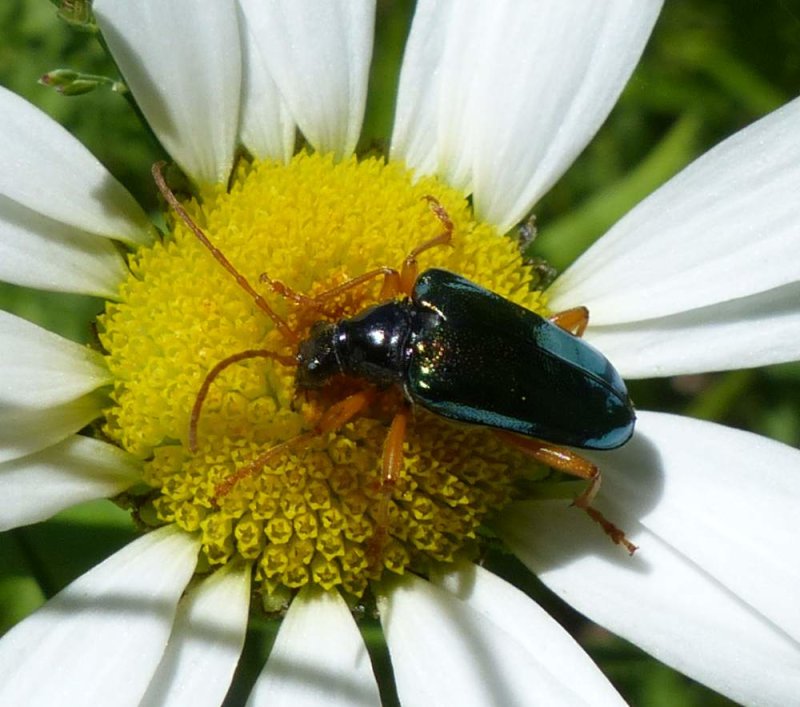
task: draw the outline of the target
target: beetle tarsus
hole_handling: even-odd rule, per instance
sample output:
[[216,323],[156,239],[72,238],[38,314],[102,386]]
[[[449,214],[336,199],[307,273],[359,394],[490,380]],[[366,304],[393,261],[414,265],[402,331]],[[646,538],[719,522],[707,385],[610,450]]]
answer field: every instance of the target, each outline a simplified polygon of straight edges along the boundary
[[590,518],[601,526],[603,530],[611,539],[615,544],[623,546],[632,557],[639,547],[628,540],[623,530],[607,519],[602,513],[592,506],[582,506],[574,502],[573,505],[583,510],[588,514]]

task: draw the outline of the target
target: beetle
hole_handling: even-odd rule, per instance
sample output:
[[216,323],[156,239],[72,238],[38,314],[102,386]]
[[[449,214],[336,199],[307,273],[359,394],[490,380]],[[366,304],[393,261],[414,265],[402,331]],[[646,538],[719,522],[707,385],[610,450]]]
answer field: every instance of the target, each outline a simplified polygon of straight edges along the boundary
[[610,362],[595,348],[546,319],[458,275],[442,269],[428,269],[417,278],[409,297],[380,304],[337,322],[319,322],[300,345],[298,355],[297,385],[304,389],[324,386],[336,375],[348,375],[380,386],[399,385],[408,401],[451,420],[482,425],[556,443],[587,449],[608,450],[624,445],[632,436],[635,417],[625,384]]
[[164,198],[202,243],[273,322],[296,353],[290,357],[265,349],[244,350],[219,362],[208,372],[195,400],[189,430],[189,450],[195,451],[199,416],[210,385],[224,368],[248,358],[261,357],[296,366],[296,386],[302,390],[323,388],[342,376],[366,385],[330,406],[312,429],[275,446],[243,466],[217,488],[217,496],[224,496],[238,481],[255,473],[287,449],[305,444],[315,436],[337,430],[368,408],[384,388],[400,389],[404,401],[394,416],[384,445],[375,548],[378,555],[388,528],[388,504],[402,465],[403,444],[411,407],[416,405],[449,420],[492,428],[508,443],[550,467],[590,481],[587,489],[574,500],[614,541],[633,553],[636,547],[590,503],[599,489],[601,473],[593,463],[561,445],[593,450],[612,450],[629,441],[635,428],[635,412],[623,380],[611,363],[581,337],[588,323],[588,309],[579,307],[545,318],[457,274],[434,267],[418,274],[418,256],[428,249],[450,245],[454,227],[446,211],[433,196],[424,197],[444,228],[439,235],[410,251],[399,270],[381,266],[311,298],[263,274],[260,279],[283,297],[317,310],[349,290],[382,276],[381,302],[348,317],[317,321],[304,337],[290,328],[196,225],[164,181],[161,162],[153,166],[153,176]]

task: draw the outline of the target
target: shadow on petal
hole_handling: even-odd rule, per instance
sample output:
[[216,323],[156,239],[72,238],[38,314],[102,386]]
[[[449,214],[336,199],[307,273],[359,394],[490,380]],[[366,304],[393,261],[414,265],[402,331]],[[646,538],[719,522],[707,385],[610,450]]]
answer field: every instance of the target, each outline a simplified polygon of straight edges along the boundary
[[[542,571],[567,565],[579,558],[591,555],[635,572],[649,572],[646,547],[640,546],[634,555],[630,556],[623,547],[616,545],[588,515],[564,500],[528,500],[513,503],[499,515],[494,524],[500,534],[512,547],[533,545],[542,562],[537,570]],[[630,541],[638,545],[636,537],[642,533],[641,519],[658,504],[663,493],[665,469],[659,449],[644,433],[636,432],[630,442],[620,449],[609,452],[584,452],[585,456],[598,465],[602,474],[602,485],[599,493],[592,505],[603,513],[608,520],[623,530]]]

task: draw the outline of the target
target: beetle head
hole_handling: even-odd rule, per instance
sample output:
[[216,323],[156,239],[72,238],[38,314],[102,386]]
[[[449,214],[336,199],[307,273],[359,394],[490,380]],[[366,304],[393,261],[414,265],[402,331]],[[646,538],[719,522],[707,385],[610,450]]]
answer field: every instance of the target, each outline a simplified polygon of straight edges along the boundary
[[330,378],[342,371],[336,353],[335,346],[336,326],[329,322],[317,322],[311,329],[309,337],[300,344],[297,355],[297,361],[296,384],[301,388],[318,388],[326,384]]

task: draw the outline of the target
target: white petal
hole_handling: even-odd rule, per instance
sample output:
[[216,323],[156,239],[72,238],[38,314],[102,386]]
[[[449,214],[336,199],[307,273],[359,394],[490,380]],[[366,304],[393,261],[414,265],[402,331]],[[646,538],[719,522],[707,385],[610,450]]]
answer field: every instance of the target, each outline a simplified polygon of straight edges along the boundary
[[57,443],[79,430],[100,415],[108,399],[97,393],[89,393],[77,399],[43,409],[34,407],[3,404],[0,408],[0,463],[31,454]]
[[469,13],[456,13],[456,3],[430,1],[419,5],[420,20],[415,19],[402,70],[392,157],[406,160],[415,170],[427,166],[429,159],[423,152],[430,142],[422,133],[436,134],[436,171],[453,185],[473,193],[476,214],[505,231],[519,221],[561,175],[590,140],[608,114],[636,64],[660,9],[660,0],[617,0],[601,3],[589,1],[565,3],[551,0],[528,4],[510,0],[472,4]]
[[420,174],[432,174],[438,170],[437,145],[441,105],[440,88],[445,46],[460,46],[456,41],[446,42],[447,38],[452,31],[453,18],[457,16],[457,4],[449,0],[418,0],[403,59],[398,90],[398,96],[391,142],[390,156],[391,160],[404,161]]
[[250,599],[250,565],[236,569],[230,564],[213,574],[191,590],[180,603],[173,630],[166,651],[140,706],[185,705],[196,707],[221,705],[230,685],[244,643]]
[[37,289],[93,295],[111,299],[116,298],[118,286],[128,274],[126,265],[120,253],[111,241],[53,220],[27,208],[8,198],[0,196],[0,280]]
[[800,613],[795,592],[800,583],[800,565],[796,541],[796,517],[800,494],[800,452],[764,438],[715,425],[668,415],[640,412],[636,437],[625,447],[612,453],[591,455],[604,471],[604,485],[598,504],[612,521],[619,524],[641,549],[630,559],[582,514],[562,503],[547,502],[516,504],[500,520],[501,535],[528,566],[559,595],[595,621],[643,647],[664,662],[740,702],[778,705],[790,703],[800,692]]
[[[513,637],[531,656],[535,656],[542,667],[565,688],[573,692],[588,705],[614,704],[621,705],[625,703],[603,674],[568,633],[552,617],[521,591],[479,566],[469,565],[447,575],[441,579],[442,586],[457,596],[499,628]],[[536,686],[530,685],[536,701],[543,702],[542,695],[536,694]]]
[[324,4],[307,0],[239,0],[249,28],[259,43],[261,53],[297,124],[310,144],[319,152],[332,152],[339,158],[352,154],[359,136],[365,107],[368,76],[372,52],[375,0],[333,0]]
[[96,0],[93,6],[97,21],[126,81],[149,124],[165,148],[185,172],[196,181],[202,183],[226,182],[231,169],[238,127],[241,80],[241,54],[236,7],[232,0],[226,0],[199,5],[191,0],[136,0]]
[[473,159],[474,204],[478,216],[499,226],[503,232],[522,219],[537,201],[564,172],[585,147],[607,117],[639,59],[661,8],[662,0],[620,0],[598,3],[593,0],[566,3],[555,0],[539,4],[522,19],[515,13],[493,18],[490,63],[482,69],[469,110],[477,117],[468,137]]
[[[576,692],[553,677],[541,662],[538,654],[530,654],[527,647],[481,611],[458,599],[448,592],[412,575],[405,575],[392,589],[379,598],[378,604],[391,659],[400,702],[406,707],[448,704],[466,706],[530,704],[533,690],[539,704],[586,704]],[[529,628],[536,632],[538,624]]]
[[295,125],[290,113],[268,69],[262,50],[263,43],[257,40],[247,23],[247,19],[243,12],[240,17],[243,51],[243,78],[240,135],[242,142],[252,155],[258,158],[287,162],[292,157],[295,141]]
[[0,531],[40,521],[81,502],[115,496],[141,479],[141,462],[129,454],[110,444],[83,436],[76,435],[34,454],[0,464],[0,488],[4,489],[0,501]]
[[800,188],[800,137],[797,127],[800,116],[800,99],[794,101],[740,132],[705,154],[636,207],[580,258],[551,288],[553,307],[566,308],[579,303],[589,306],[594,325],[617,324],[651,319],[758,294],[800,280],[800,209],[796,197]]
[[0,368],[3,372],[3,377],[0,381],[0,403],[43,408],[72,400],[110,382],[111,376],[100,354],[46,330],[24,319],[0,310]]
[[354,707],[360,705],[380,705],[379,693],[365,644],[346,604],[338,593],[303,589],[293,601],[284,619],[267,663],[258,678],[247,704],[251,707],[262,705],[296,707],[316,707],[321,704]]
[[137,705],[166,646],[179,598],[194,569],[199,543],[186,534],[168,527],[151,533],[129,545],[75,581],[34,614],[15,627],[0,640],[0,704],[35,706],[69,705],[73,707],[103,705]]
[[0,172],[0,195],[56,221],[90,233],[133,243],[147,244],[150,240],[150,222],[133,198],[85,147],[56,122],[23,99],[0,86],[0,116],[3,124],[0,133],[0,162],[5,166]]
[[625,378],[657,377],[708,371],[728,370],[800,360],[800,282],[748,297],[647,321],[628,324],[589,327],[584,337],[603,352]]

